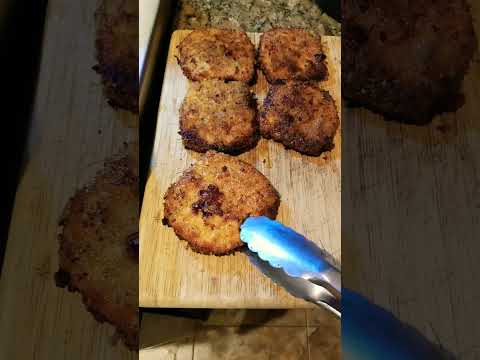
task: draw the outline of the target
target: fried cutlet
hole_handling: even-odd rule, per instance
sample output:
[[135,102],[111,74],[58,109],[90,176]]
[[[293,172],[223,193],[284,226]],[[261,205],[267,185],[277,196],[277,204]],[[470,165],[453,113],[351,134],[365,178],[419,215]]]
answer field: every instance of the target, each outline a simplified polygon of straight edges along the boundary
[[291,80],[303,81],[312,80],[324,80],[327,76],[327,68],[325,62],[325,55],[322,49],[321,40],[304,30],[298,29],[273,29],[261,35],[259,49],[259,61],[261,68],[269,83],[279,83]]
[[68,202],[60,220],[59,239],[59,270],[55,275],[57,286],[66,287],[71,291],[77,291],[82,294],[84,304],[98,321],[106,321],[114,326],[126,345],[132,350],[138,349],[139,314],[138,309],[138,210],[139,203],[138,186],[138,161],[136,157],[138,153],[135,146],[130,145],[127,153],[106,162],[104,168],[97,175],[92,183],[79,190]]
[[241,31],[209,28],[204,30],[193,30],[178,46],[178,54],[177,59],[186,77],[193,81],[197,81],[211,79],[232,80],[248,82],[252,80],[254,76],[255,50],[254,46],[245,33]]
[[333,138],[339,126],[339,119],[334,100],[327,91],[321,90],[318,85],[310,82],[290,82],[284,85],[274,85],[270,88],[260,113],[260,130],[263,137],[280,142],[286,147],[308,155],[317,156],[333,147]]
[[98,64],[93,67],[101,76],[105,94],[111,107],[127,110],[133,113],[138,113],[139,80],[138,71],[138,1],[128,0],[102,0],[95,14],[96,26],[96,47]]
[[192,83],[180,109],[180,132],[185,148],[200,152],[205,152],[210,149],[228,153],[236,154],[250,148],[255,145],[259,137],[258,122],[256,116],[256,103],[247,84],[236,81],[226,83],[222,80],[207,80],[199,82]]
[[390,119],[406,123],[423,124],[430,122],[435,115],[445,112],[457,110],[463,103],[461,88],[464,76],[467,71],[477,45],[469,9],[465,0],[418,0],[413,5],[408,2],[381,0],[360,1],[344,0],[343,3],[342,72],[343,97],[348,100],[350,106],[363,106]]
[[189,169],[167,190],[164,200],[164,223],[172,227],[178,237],[187,241],[193,250],[206,254],[225,255],[242,246],[240,238],[240,225],[248,216],[266,216],[275,219],[280,201],[279,195],[267,178],[251,165],[228,155],[209,151]]

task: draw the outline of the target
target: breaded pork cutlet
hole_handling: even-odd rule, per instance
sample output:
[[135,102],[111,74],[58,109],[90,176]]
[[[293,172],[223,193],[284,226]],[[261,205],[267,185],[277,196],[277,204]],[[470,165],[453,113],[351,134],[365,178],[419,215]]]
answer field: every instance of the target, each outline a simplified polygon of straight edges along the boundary
[[126,345],[132,350],[138,350],[139,315],[138,310],[138,186],[138,165],[136,145],[131,144],[127,154],[122,154],[106,162],[104,168],[97,175],[92,183],[79,190],[69,201],[61,217],[59,233],[59,270],[55,275],[57,286],[66,287],[71,291],[78,291],[82,296],[84,304],[98,321],[106,321],[114,326]]
[[333,138],[339,126],[339,119],[334,100],[327,91],[321,90],[317,84],[309,82],[290,82],[284,85],[274,85],[270,88],[260,113],[260,130],[263,137],[280,142],[286,147],[308,155],[317,156],[333,147]]
[[130,0],[102,0],[95,14],[96,24],[96,47],[98,64],[93,67],[101,76],[104,88],[104,92],[111,107],[127,110],[133,113],[138,113],[139,78],[138,73],[138,1]]
[[230,253],[243,245],[240,239],[240,226],[247,217],[263,215],[275,219],[280,201],[279,194],[265,177],[251,165],[228,155],[210,151],[189,169],[167,190],[164,200],[164,223],[172,227],[178,237],[187,241],[193,250],[206,254],[224,255]]
[[261,68],[269,83],[280,83],[291,80],[303,81],[312,80],[324,80],[327,76],[327,68],[325,62],[325,57],[320,38],[315,37],[304,30],[298,29],[273,29],[261,35],[259,49],[259,61]]
[[193,30],[178,46],[178,54],[177,59],[186,77],[193,81],[197,81],[209,79],[234,80],[239,81],[250,82],[254,76],[255,50],[254,46],[249,39],[245,32],[234,30],[226,30],[210,28],[203,30]]
[[463,103],[461,91],[462,82],[477,46],[469,7],[465,0],[419,0],[412,4],[406,1],[372,0],[344,0],[342,5],[343,13],[342,56],[342,94],[351,106],[363,106],[392,120],[420,125],[430,122],[435,115],[445,112],[457,110]]
[[200,82],[192,83],[180,109],[180,132],[185,148],[200,152],[212,150],[235,154],[250,148],[255,145],[259,137],[258,121],[256,115],[256,103],[247,84],[236,81],[226,83],[222,80],[206,80]]

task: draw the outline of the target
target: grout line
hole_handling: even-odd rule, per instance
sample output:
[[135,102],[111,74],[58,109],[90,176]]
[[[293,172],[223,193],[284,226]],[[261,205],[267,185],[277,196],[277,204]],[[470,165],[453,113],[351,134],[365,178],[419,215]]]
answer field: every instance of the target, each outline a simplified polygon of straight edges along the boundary
[[195,348],[196,336],[199,326],[198,322],[197,324],[194,324],[194,329],[192,341],[192,360],[194,360],[195,354]]
[[306,347],[308,354],[308,359],[311,360],[310,351],[310,347],[308,331],[308,317],[307,310],[305,310],[305,329],[306,343]]
[[192,345],[192,360],[194,360],[195,354],[195,335],[193,336]]
[[310,351],[310,346],[308,332],[308,327],[305,327],[305,331],[307,347],[308,355],[308,359],[311,360]]

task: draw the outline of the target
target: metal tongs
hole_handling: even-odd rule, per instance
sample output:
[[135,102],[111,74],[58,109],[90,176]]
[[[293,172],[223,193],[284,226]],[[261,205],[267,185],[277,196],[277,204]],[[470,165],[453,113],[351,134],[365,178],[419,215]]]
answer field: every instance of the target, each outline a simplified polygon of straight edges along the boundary
[[315,244],[298,233],[278,222],[262,216],[263,217],[250,217],[242,224],[240,235],[242,241],[248,245],[246,252],[251,262],[261,270],[267,276],[294,296],[324,307],[341,318],[341,272],[328,260],[329,256]]
[[311,241],[280,223],[265,217],[250,217],[242,224],[240,235],[242,241],[248,245],[246,252],[252,262],[266,275],[293,295],[326,308],[339,317],[342,311],[341,304],[345,315],[342,320],[342,359],[361,360],[422,360],[451,358],[444,354],[443,349],[431,343],[413,328],[403,323],[391,313],[371,302],[359,294],[341,287],[341,273],[325,253]]

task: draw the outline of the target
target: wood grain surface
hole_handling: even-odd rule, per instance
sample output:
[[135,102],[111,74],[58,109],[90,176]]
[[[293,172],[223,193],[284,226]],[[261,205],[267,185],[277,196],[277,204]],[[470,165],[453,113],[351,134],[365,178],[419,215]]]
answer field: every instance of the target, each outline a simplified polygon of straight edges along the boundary
[[[201,155],[184,149],[178,132],[179,124],[178,111],[188,87],[188,83],[175,59],[177,44],[190,32],[177,30],[172,36],[159,109],[155,143],[151,163],[151,171],[147,184],[142,208],[140,224],[140,272],[139,276],[140,306],[147,307],[224,308],[283,308],[310,307],[308,303],[290,296],[286,291],[274,284],[251,265],[243,253],[220,257],[200,255],[187,248],[186,242],[178,240],[172,229],[162,225],[163,211],[163,197],[168,186]],[[262,139],[256,148],[239,157],[252,164],[267,177],[281,194],[282,200],[277,219],[313,240],[339,261],[341,253],[340,236],[340,155],[341,143],[339,130],[335,139],[335,149],[318,158],[303,156],[293,151],[285,150],[281,144]],[[340,37],[322,37],[326,52],[330,77],[320,85],[329,90],[340,110]],[[266,94],[267,84],[261,73],[254,88],[260,104]],[[250,34],[252,41],[257,45],[261,34]]]
[[[480,250],[479,234],[480,226],[480,60],[477,52],[464,82],[463,90],[466,96],[465,105],[457,112],[436,117],[431,125],[419,127],[387,122],[381,117],[363,109],[343,108],[342,231],[342,270],[343,285],[357,290],[416,328],[434,343],[441,345],[461,360],[480,360],[479,333],[480,268],[478,261]],[[471,1],[475,22],[476,35],[480,37],[480,3]]]
[[100,77],[90,68],[96,64],[94,45],[95,38],[94,23],[95,0],[74,1],[50,0],[48,6],[40,73],[26,156],[20,181],[17,191],[8,240],[4,265],[0,281],[0,359],[136,359],[138,355],[128,351],[120,341],[114,344],[113,328],[109,325],[98,323],[86,310],[78,293],[71,293],[55,286],[53,276],[58,267],[57,223],[67,199],[92,178],[101,167],[105,159],[123,147],[123,142],[137,139],[136,117],[128,113],[115,111],[111,109],[102,93]]

